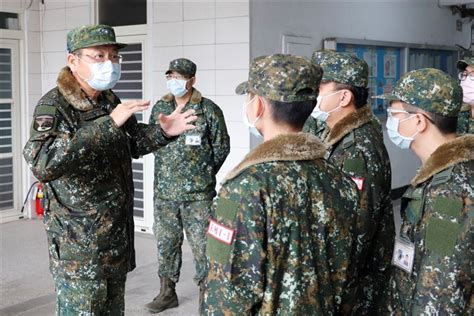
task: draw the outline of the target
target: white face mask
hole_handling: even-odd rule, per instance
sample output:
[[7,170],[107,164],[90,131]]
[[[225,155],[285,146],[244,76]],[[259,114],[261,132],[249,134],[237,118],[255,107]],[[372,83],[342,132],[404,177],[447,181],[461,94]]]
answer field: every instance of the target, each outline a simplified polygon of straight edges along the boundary
[[263,137],[263,135],[258,130],[255,126],[255,125],[260,118],[260,116],[256,118],[254,122],[252,123],[249,121],[246,109],[248,105],[248,104],[252,103],[256,96],[254,96],[251,100],[243,104],[243,109],[242,114],[244,126],[245,124],[249,129],[252,134],[257,137]]
[[471,80],[468,76],[466,79],[461,81],[460,84],[463,90],[463,102],[470,104],[474,104],[474,80]]
[[414,115],[413,115],[405,119],[401,120],[392,116],[389,114],[386,124],[387,130],[388,135],[390,140],[397,146],[402,149],[409,149],[411,145],[412,142],[418,134],[420,132],[417,132],[410,137],[406,137],[402,135],[398,132],[399,124],[399,123],[410,119],[416,116]]
[[323,99],[330,96],[334,95],[343,91],[344,90],[340,90],[335,92],[328,94],[324,96],[318,96],[317,99],[317,103],[311,115],[312,116],[316,119],[322,121],[326,121],[330,114],[338,110],[341,106],[339,106],[332,110],[328,112],[325,112],[320,109],[321,104]]
[[177,97],[181,97],[185,95],[187,92],[186,86],[187,80],[177,79],[169,79],[171,80],[167,80],[167,87],[173,95]]
[[82,78],[89,86],[95,90],[99,91],[103,91],[108,90],[114,87],[119,80],[121,75],[121,65],[117,63],[113,63],[109,60],[105,62],[101,63],[89,63],[81,59],[84,62],[88,64],[91,74],[91,78],[87,79]]

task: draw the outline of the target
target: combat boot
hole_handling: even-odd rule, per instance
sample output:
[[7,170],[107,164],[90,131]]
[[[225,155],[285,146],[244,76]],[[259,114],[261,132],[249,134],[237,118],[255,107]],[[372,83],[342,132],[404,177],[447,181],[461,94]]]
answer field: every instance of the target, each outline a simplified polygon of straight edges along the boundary
[[170,308],[178,307],[178,300],[177,295],[175,291],[175,283],[167,278],[160,278],[160,292],[153,300],[153,301],[145,305],[145,307],[149,312],[154,313],[158,313]]

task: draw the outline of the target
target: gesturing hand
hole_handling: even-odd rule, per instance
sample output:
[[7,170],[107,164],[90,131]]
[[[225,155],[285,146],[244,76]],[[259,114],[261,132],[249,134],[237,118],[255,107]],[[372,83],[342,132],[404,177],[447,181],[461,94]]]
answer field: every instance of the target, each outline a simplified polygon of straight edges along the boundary
[[136,112],[142,111],[148,109],[150,102],[149,100],[135,100],[133,101],[128,101],[120,104],[110,113],[110,117],[111,117],[118,127],[120,127]]
[[189,124],[197,119],[197,115],[194,115],[195,111],[190,109],[183,113],[182,111],[185,105],[185,104],[177,106],[174,112],[167,116],[160,113],[158,117],[159,124],[166,135],[171,137],[173,136],[177,136],[188,130],[195,128],[195,125]]

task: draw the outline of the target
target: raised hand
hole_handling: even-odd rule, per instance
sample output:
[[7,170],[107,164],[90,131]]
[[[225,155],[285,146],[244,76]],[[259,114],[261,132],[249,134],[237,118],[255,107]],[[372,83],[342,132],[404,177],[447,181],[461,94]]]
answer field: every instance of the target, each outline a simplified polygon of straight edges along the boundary
[[150,105],[150,100],[135,100],[133,101],[128,101],[120,104],[110,113],[110,117],[111,117],[118,127],[120,127],[136,112],[147,110]]
[[166,135],[170,137],[177,136],[188,130],[196,128],[190,123],[196,120],[198,116],[194,115],[195,111],[190,109],[183,113],[182,111],[185,105],[186,104],[182,104],[177,106],[174,112],[167,116],[160,113],[158,117],[159,124]]

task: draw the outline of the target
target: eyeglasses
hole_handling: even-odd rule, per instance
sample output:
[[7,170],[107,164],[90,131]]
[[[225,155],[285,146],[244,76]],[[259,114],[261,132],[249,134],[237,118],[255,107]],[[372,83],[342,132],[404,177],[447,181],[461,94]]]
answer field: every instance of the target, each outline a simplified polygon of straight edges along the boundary
[[465,71],[461,72],[459,72],[458,75],[458,79],[462,81],[464,81],[468,76],[470,80],[474,81],[474,71],[469,72]]
[[187,80],[190,78],[187,78],[181,75],[177,74],[166,74],[165,76],[166,80],[176,79],[179,80]]
[[123,56],[121,55],[109,55],[108,57],[103,54],[90,55],[86,54],[76,54],[76,56],[86,56],[98,63],[102,63],[108,61],[106,60],[110,60],[112,63],[116,63],[121,64],[123,60]]
[[427,115],[421,112],[417,112],[411,111],[401,110],[388,108],[387,110],[386,110],[389,117],[394,118],[394,114],[398,114],[402,113],[407,114],[420,114],[426,117],[430,122],[434,123],[433,119],[432,119]]

